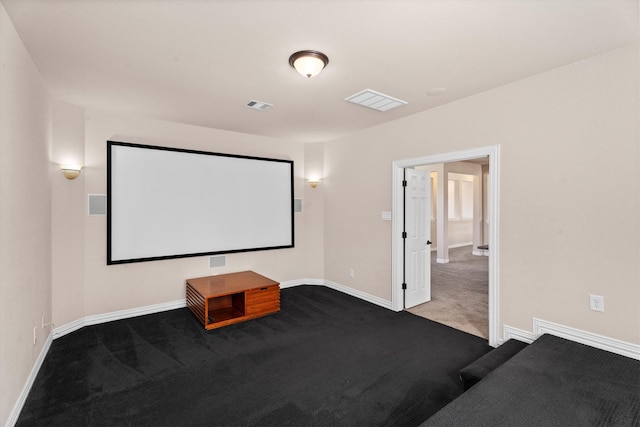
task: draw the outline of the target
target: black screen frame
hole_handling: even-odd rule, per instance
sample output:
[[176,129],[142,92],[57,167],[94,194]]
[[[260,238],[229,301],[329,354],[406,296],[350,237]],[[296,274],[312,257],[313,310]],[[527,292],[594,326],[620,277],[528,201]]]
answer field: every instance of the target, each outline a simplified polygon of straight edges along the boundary
[[[107,145],[107,258],[107,265],[113,265],[193,257],[235,253],[295,248],[294,185],[294,161],[292,160],[214,152],[190,149],[150,145],[108,140]],[[113,173],[112,151],[113,147],[130,147],[140,149],[158,150],[206,156],[215,156],[263,162],[272,162],[285,163],[289,165],[289,182],[288,186],[290,193],[289,201],[290,229],[290,240],[288,244],[218,250],[209,250],[186,253],[177,253],[158,256],[148,256],[124,259],[113,259],[112,252],[113,226],[112,222],[113,192],[112,182],[113,178]]]

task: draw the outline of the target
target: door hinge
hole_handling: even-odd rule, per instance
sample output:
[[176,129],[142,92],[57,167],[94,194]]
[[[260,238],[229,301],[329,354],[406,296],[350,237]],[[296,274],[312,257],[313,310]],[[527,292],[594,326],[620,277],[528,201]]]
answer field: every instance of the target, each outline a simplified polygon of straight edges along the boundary
[[406,283],[402,283],[402,289],[405,290],[407,289],[407,285]]
[[408,183],[407,184],[407,180],[403,180],[402,182],[402,186],[405,187],[407,187]]
[[404,231],[402,233],[402,238],[405,239],[407,238],[407,233],[408,232]]

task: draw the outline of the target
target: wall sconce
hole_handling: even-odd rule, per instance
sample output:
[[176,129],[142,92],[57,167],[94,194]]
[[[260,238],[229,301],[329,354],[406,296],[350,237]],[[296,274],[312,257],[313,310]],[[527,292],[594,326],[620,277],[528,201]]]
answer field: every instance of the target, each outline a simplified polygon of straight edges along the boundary
[[310,78],[320,73],[328,63],[329,61],[328,57],[323,53],[313,50],[306,50],[302,51],[296,52],[289,57],[289,64],[302,75],[308,78]]
[[316,188],[318,185],[320,180],[316,178],[312,178],[308,180],[308,182],[311,188]]
[[72,180],[78,177],[81,171],[82,167],[77,165],[61,165],[61,170],[66,179]]

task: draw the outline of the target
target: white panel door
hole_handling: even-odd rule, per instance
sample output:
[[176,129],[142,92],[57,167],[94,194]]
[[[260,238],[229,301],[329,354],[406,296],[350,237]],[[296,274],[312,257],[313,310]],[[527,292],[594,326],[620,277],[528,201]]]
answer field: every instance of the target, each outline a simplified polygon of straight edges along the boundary
[[431,245],[430,236],[431,186],[429,171],[424,171],[412,169],[405,169],[405,176],[407,183],[405,197],[405,229],[406,233],[405,246],[405,282],[407,286],[405,293],[405,308],[410,308],[431,300],[430,251]]

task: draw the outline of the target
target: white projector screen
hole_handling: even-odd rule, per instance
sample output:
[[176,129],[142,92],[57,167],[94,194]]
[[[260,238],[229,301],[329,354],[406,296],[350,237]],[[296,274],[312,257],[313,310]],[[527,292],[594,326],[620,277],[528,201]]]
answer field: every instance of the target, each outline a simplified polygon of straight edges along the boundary
[[215,254],[294,247],[293,196],[293,161],[235,155],[107,141],[107,264],[116,264]]

